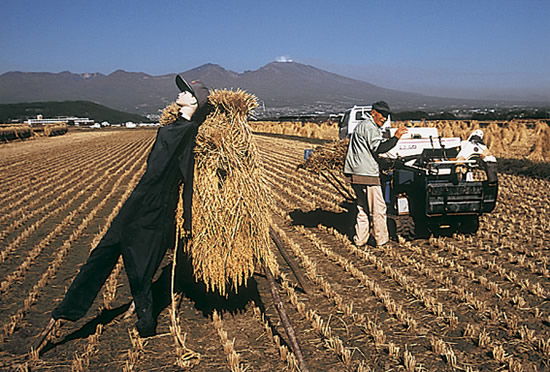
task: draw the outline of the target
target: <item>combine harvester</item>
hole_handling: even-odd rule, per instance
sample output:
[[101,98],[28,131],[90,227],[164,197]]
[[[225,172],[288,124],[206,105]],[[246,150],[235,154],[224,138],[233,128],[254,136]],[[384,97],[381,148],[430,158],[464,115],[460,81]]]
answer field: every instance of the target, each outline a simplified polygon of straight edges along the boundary
[[[391,234],[408,238],[429,236],[430,233],[439,234],[448,234],[457,231],[468,234],[477,232],[479,225],[479,216],[484,213],[489,213],[495,208],[498,191],[497,166],[496,158],[489,154],[487,147],[483,142],[483,131],[476,130],[464,141],[457,137],[441,138],[436,127],[411,127],[391,151],[380,155],[381,181],[386,204]],[[370,111],[371,106],[355,106],[346,112],[339,125],[340,139],[348,137],[362,118],[363,113]],[[382,128],[384,137],[391,137],[397,128],[390,128],[390,117]]]
[[[381,180],[388,209],[388,218],[395,226],[396,234],[406,238],[426,236],[430,233],[446,233],[458,231],[469,234],[477,232],[479,225],[479,216],[484,213],[489,213],[495,208],[498,191],[497,166],[496,158],[488,153],[487,147],[482,143],[483,131],[476,130],[464,141],[457,137],[449,138],[440,137],[436,128],[431,127],[419,128],[409,128],[408,134],[402,137],[391,151],[381,155]],[[395,132],[395,128],[387,128],[384,135],[391,136]]]

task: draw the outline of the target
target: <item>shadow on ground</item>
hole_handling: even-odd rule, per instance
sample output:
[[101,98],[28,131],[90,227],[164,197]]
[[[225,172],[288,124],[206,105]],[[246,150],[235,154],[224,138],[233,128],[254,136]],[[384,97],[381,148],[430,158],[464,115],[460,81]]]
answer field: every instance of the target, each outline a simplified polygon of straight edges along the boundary
[[345,210],[339,213],[324,210],[319,208],[308,212],[304,212],[298,209],[288,213],[292,220],[293,225],[308,227],[315,227],[320,224],[333,228],[342,234],[347,236],[351,241],[353,237],[355,221],[357,214],[357,209],[355,203],[345,202],[339,205]]
[[[245,285],[239,287],[237,291],[228,291],[227,297],[212,292],[208,292],[204,283],[196,281],[193,276],[191,262],[189,257],[180,252],[176,275],[176,293],[181,294],[193,303],[195,308],[205,317],[210,316],[215,309],[220,313],[233,313],[245,311],[247,305],[252,301],[265,313],[265,307],[260,296],[256,279],[252,276]],[[106,325],[112,323],[130,308],[130,302],[113,309],[104,309],[95,317],[78,329],[67,335],[57,342],[53,343],[49,342],[41,352],[41,354],[58,346],[76,339],[84,339],[96,332],[96,328],[99,324]],[[161,312],[171,305],[171,276],[172,264],[163,267],[158,278],[152,285],[154,317],[158,319]],[[63,321],[70,324],[70,321]]]

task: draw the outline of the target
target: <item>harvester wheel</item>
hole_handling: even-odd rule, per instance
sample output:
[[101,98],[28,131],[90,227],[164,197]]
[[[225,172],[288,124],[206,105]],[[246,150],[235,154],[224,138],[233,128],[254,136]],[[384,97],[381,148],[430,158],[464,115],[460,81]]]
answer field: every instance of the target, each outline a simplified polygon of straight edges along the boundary
[[463,217],[460,221],[459,227],[459,231],[464,234],[473,234],[477,233],[479,226],[479,218],[476,214],[475,216],[469,216]]
[[409,215],[401,215],[397,216],[388,216],[391,224],[390,233],[396,240],[400,236],[406,240],[412,240],[415,236],[415,226],[413,218]]

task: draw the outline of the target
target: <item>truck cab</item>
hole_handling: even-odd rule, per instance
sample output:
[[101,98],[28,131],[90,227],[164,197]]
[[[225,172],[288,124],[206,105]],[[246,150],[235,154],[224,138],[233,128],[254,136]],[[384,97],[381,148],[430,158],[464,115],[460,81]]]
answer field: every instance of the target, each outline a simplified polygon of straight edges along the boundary
[[[350,137],[358,123],[366,118],[366,114],[371,112],[372,106],[370,105],[356,105],[346,111],[339,122],[339,139],[341,140]],[[391,126],[391,118],[389,115],[387,120],[383,126],[383,130]]]

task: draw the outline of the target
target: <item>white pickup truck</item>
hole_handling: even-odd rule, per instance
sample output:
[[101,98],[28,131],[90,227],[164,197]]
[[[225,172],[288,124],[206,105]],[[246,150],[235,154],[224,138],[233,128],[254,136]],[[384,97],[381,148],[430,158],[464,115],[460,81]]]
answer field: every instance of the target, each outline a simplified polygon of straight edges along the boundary
[[[356,105],[346,111],[339,122],[339,137],[341,140],[347,137],[351,136],[356,126],[359,122],[365,118],[365,113],[370,113],[372,106],[369,105],[361,106]],[[391,125],[391,115],[389,115],[387,121],[384,123],[383,128],[389,128]]]

